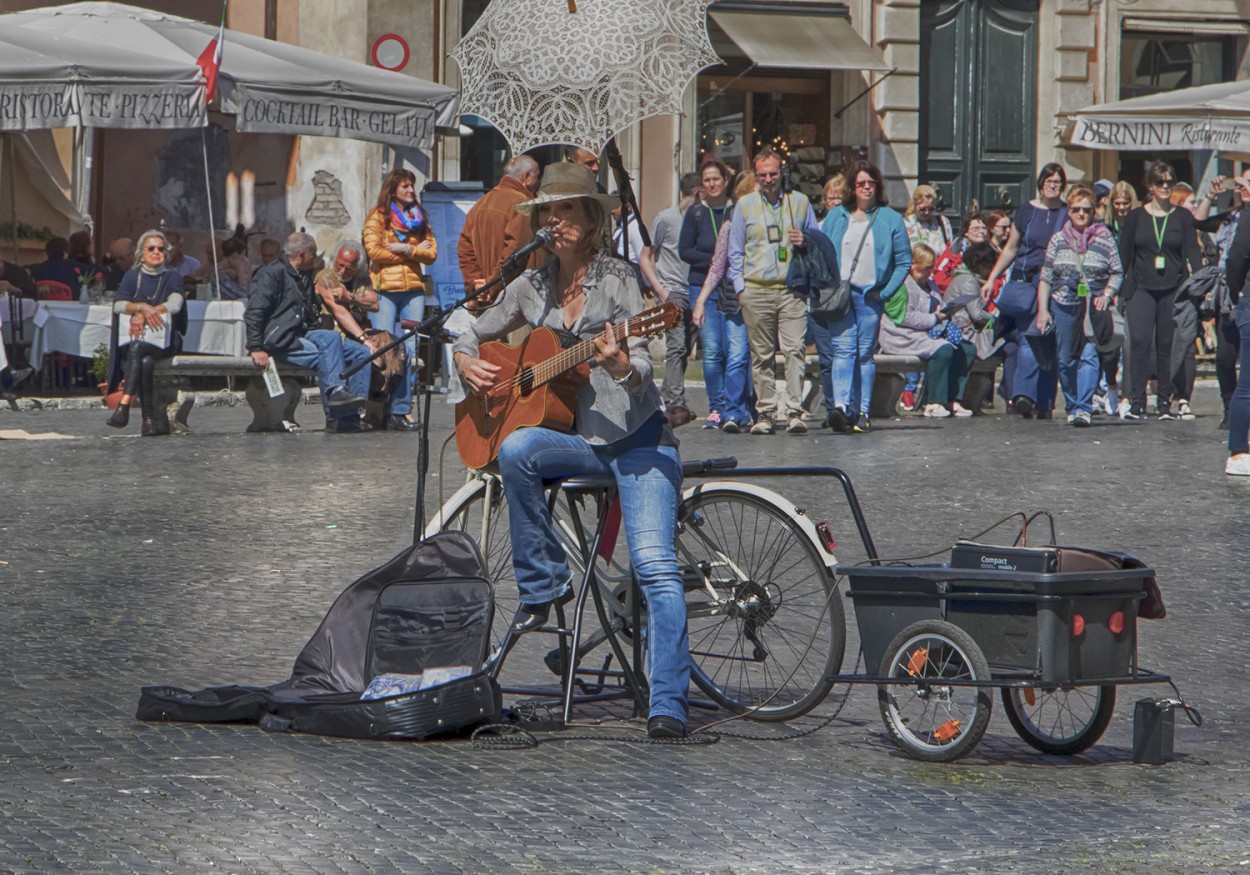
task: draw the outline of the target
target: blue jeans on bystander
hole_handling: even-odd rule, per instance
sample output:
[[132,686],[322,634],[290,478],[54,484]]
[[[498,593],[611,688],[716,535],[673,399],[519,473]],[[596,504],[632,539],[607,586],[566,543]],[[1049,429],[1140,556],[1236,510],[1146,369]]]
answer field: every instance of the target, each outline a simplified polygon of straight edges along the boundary
[[1101,375],[1101,364],[1094,345],[1088,341],[1083,342],[1078,350],[1075,342],[1084,334],[1084,308],[1082,304],[1065,304],[1052,300],[1050,304],[1050,311],[1054,321],[1057,349],[1058,381],[1064,397],[1066,413],[1070,415],[1080,412],[1092,413],[1092,399]]
[[[377,294],[379,310],[369,315],[374,328],[391,332],[397,336],[403,333],[397,326],[400,319],[421,320],[424,314],[425,294],[421,289],[404,292],[381,292]],[[412,409],[413,385],[417,364],[416,339],[411,337],[405,344],[409,365],[408,379],[400,381],[392,396],[391,413],[398,415],[409,415]]]
[[344,386],[353,394],[363,398],[368,397],[371,374],[370,367],[363,367],[345,382],[341,376],[347,368],[367,358],[370,352],[364,345],[344,338],[336,331],[324,329],[308,330],[300,340],[300,350],[278,356],[279,360],[298,366],[312,368],[317,371],[323,409],[327,420],[357,416],[363,412],[363,408],[337,408],[332,411],[326,403],[326,394],[333,388]]
[[[857,414],[867,417],[869,413],[876,369],[873,357],[877,347],[879,326],[884,310],[883,304],[879,297],[866,295],[853,287],[850,307],[843,318],[827,324],[827,343],[831,348],[831,363],[830,376],[833,405],[841,408],[851,417]],[[817,338],[818,354],[822,343],[820,330],[812,329]],[[822,365],[822,383],[824,378],[824,369]]]

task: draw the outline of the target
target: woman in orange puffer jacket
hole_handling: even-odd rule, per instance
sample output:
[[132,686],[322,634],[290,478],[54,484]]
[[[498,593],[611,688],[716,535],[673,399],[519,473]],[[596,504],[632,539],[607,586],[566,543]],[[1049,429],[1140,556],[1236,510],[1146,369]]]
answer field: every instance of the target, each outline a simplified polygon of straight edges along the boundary
[[[437,256],[437,244],[426,214],[416,198],[414,174],[404,168],[390,171],[383,183],[377,205],[367,216],[363,231],[363,240],[370,265],[370,277],[378,298],[379,308],[371,316],[373,327],[399,334],[395,324],[401,319],[422,320],[427,296],[433,296],[433,282],[424,273],[423,266],[432,264]],[[402,381],[392,397],[390,423],[407,422],[412,403],[412,372],[417,360],[415,338],[405,343],[410,364],[409,379]]]

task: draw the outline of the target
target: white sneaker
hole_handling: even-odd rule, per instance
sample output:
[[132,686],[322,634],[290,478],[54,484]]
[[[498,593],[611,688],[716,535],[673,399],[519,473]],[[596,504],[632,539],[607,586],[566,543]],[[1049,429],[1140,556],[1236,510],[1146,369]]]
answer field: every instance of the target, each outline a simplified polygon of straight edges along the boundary
[[1071,426],[1075,424],[1076,420],[1076,414],[1069,414],[1066,419],[1067,425]]
[[1225,473],[1229,475],[1242,476],[1250,476],[1250,454],[1242,454],[1229,457],[1226,463]]
[[1186,400],[1180,400],[1178,403],[1178,415],[1180,420],[1190,421],[1194,420],[1196,417],[1192,410],[1188,401]]
[[927,404],[924,410],[924,416],[930,418],[947,418],[952,415],[950,411],[943,406],[938,404]]
[[1108,389],[1105,398],[1105,410],[1108,415],[1117,415],[1122,401],[1120,394],[1116,389]]
[[1121,419],[1126,419],[1131,410],[1132,405],[1127,399],[1121,398],[1116,409],[1116,414]]
[[964,407],[957,401],[952,403],[951,412],[954,417],[969,417],[973,415],[972,411]]

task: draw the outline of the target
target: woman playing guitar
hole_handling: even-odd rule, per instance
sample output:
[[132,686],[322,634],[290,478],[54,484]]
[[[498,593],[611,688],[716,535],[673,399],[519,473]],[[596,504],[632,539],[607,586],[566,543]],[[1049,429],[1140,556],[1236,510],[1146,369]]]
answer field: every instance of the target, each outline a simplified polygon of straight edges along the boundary
[[511,626],[517,634],[537,629],[546,622],[552,605],[572,599],[572,574],[544,501],[543,480],[582,475],[612,475],[617,483],[631,563],[647,602],[650,703],[648,730],[650,737],[676,737],[686,734],[689,662],[684,591],[674,552],[675,520],[681,476],[677,443],[663,415],[645,339],[617,337],[611,326],[640,312],[644,305],[636,277],[629,264],[611,257],[605,249],[614,199],[597,193],[594,176],[580,164],[560,163],[546,168],[538,197],[516,207],[530,215],[532,229],[546,228],[552,233],[551,256],[543,267],[530,270],[509,285],[499,303],[483,312],[453,346],[454,359],[467,391],[478,397],[512,375],[478,357],[479,345],[525,325],[551,328],[576,340],[595,338],[589,377],[577,390],[573,434],[540,427],[519,428],[502,441],[498,459],[507,501],[520,606]]

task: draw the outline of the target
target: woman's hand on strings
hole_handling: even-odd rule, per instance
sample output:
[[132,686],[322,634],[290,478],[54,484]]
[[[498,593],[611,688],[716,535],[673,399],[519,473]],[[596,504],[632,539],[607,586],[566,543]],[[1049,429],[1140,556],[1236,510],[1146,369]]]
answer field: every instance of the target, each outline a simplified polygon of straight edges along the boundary
[[633,368],[626,348],[618,344],[614,327],[608,322],[602,335],[593,339],[592,344],[595,355],[595,361],[608,372],[614,380],[619,380],[630,374]]
[[466,353],[458,353],[455,357],[455,363],[471,393],[478,395],[484,394],[496,385],[501,368],[497,365],[491,364],[479,358],[474,357]]

